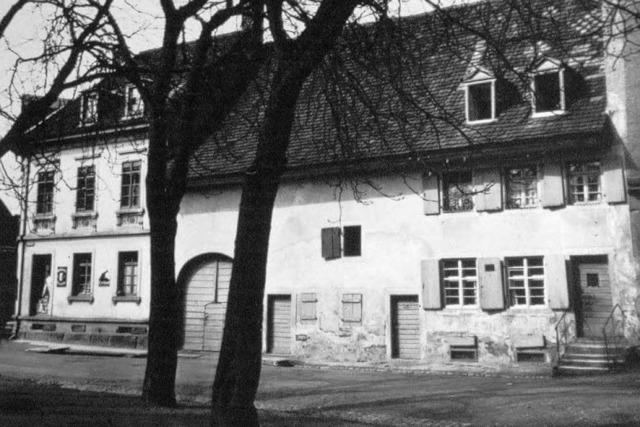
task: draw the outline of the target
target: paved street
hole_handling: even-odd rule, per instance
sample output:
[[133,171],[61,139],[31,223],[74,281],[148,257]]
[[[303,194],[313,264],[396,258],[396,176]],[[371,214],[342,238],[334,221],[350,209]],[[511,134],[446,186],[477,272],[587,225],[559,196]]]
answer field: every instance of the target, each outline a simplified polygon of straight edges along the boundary
[[[257,405],[265,425],[504,425],[640,425],[640,372],[585,378],[523,378],[504,376],[433,375],[303,367],[277,367],[264,365]],[[136,397],[140,390],[145,363],[143,358],[27,353],[29,345],[3,342],[0,348],[0,425],[206,425],[207,403],[214,370],[214,360],[210,357],[180,357],[177,392],[181,401],[181,408],[171,410],[146,407]]]

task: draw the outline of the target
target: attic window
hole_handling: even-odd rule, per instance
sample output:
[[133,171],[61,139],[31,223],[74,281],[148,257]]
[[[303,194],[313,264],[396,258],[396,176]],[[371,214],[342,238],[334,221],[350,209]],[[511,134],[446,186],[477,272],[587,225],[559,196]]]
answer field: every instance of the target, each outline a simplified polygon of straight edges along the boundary
[[144,111],[144,104],[142,98],[138,89],[133,85],[127,85],[125,89],[125,101],[124,118],[133,118],[142,116]]
[[466,85],[466,118],[468,123],[495,120],[495,81],[487,81],[483,82],[470,84]]
[[81,124],[85,125],[92,124],[96,122],[98,117],[98,94],[95,92],[88,92],[82,95],[81,102]]
[[532,79],[532,102],[534,110],[534,114],[541,115],[546,115],[565,111],[565,97],[564,70],[559,62],[549,60],[545,60],[537,69],[536,73]]

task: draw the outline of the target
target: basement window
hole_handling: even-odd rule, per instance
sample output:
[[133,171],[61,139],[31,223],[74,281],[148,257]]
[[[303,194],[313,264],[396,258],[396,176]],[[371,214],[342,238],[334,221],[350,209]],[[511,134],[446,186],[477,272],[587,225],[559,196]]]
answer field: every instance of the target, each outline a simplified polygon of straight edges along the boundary
[[539,350],[518,350],[516,353],[517,363],[546,363],[547,359],[546,352]]
[[452,345],[450,348],[450,361],[456,361],[477,362],[478,358],[477,347],[470,346],[466,346]]

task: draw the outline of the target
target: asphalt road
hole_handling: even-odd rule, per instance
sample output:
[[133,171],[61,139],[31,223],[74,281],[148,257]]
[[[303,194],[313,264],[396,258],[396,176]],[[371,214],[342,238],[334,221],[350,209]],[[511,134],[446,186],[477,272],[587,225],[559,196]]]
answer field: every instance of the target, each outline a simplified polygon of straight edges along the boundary
[[[265,425],[439,425],[640,425],[640,372],[581,378],[523,378],[502,376],[433,375],[301,367],[264,366],[257,403]],[[144,372],[145,358],[43,354],[24,351],[28,345],[2,342],[0,350],[0,425],[206,425],[207,409],[215,366],[213,357],[180,358],[177,380],[177,393],[182,404],[180,408],[172,410],[145,407],[138,399]]]

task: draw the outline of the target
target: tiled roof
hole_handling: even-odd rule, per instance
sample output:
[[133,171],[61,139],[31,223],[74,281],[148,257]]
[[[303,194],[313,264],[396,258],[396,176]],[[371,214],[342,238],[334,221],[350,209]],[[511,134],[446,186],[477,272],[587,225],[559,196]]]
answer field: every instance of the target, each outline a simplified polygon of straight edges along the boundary
[[[600,135],[605,123],[605,84],[600,38],[583,36],[583,24],[592,11],[583,11],[580,2],[562,2],[562,11],[557,2],[541,1],[553,15],[552,30],[541,32],[551,39],[544,44],[528,41],[514,22],[503,37],[506,47],[501,53],[490,47],[483,48],[481,66],[497,75],[498,117],[493,123],[464,125],[464,91],[460,87],[471,63],[478,62],[478,37],[470,30],[443,29],[443,24],[431,14],[400,20],[402,45],[395,45],[390,36],[377,34],[373,26],[345,36],[345,40],[324,64],[323,69],[314,74],[305,85],[298,104],[288,152],[288,167],[293,169],[394,157],[424,157],[430,153],[466,147],[526,145],[527,141],[545,139],[551,144],[562,144],[565,138],[588,134]],[[251,164],[257,141],[257,132],[266,99],[266,79],[262,80],[246,94],[221,131],[200,148],[192,160],[190,174],[191,178],[216,177],[243,172]],[[531,73],[541,54],[536,55],[536,49],[542,49],[545,56],[559,59],[569,67],[567,82],[567,109],[565,113],[546,117],[532,117],[529,84],[521,79]],[[479,13],[479,25],[487,26],[503,20],[496,11],[504,11],[498,1],[478,6],[455,9],[452,14]],[[497,57],[503,52],[513,70]]]
[[[423,157],[432,153],[471,147],[490,146],[495,147],[526,146],[527,141],[543,139],[561,145],[564,138],[601,133],[605,120],[606,92],[600,39],[589,32],[599,8],[585,8],[586,2],[578,0],[563,1],[535,0],[536,10],[543,11],[546,20],[538,27],[525,20],[527,13],[510,13],[503,0],[451,9],[447,18],[464,18],[471,26],[463,29],[443,22],[442,16],[428,14],[394,21],[396,25],[367,25],[346,32],[341,43],[305,84],[298,104],[288,152],[288,165],[291,169],[395,157]],[[251,164],[257,141],[257,133],[268,96],[268,62],[261,77],[253,84],[227,119],[222,129],[197,150],[190,165],[190,178],[213,178],[242,173]],[[521,78],[528,76],[541,56],[557,58],[569,67],[572,84],[567,87],[567,109],[564,114],[541,118],[532,117],[528,83]],[[464,124],[464,92],[460,87],[471,66],[480,66],[497,76],[498,117],[493,123],[469,125]],[[76,134],[112,127],[114,122],[107,120],[92,128],[78,128],[79,102],[71,102],[42,127],[39,137]],[[477,34],[491,29],[495,42],[483,43]],[[142,124],[140,119],[127,124]]]

